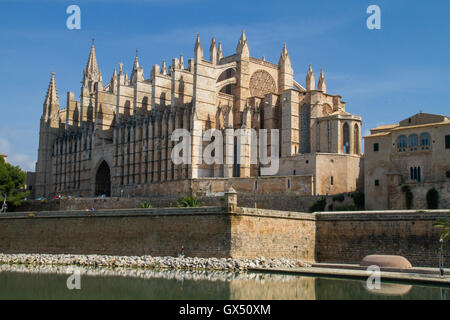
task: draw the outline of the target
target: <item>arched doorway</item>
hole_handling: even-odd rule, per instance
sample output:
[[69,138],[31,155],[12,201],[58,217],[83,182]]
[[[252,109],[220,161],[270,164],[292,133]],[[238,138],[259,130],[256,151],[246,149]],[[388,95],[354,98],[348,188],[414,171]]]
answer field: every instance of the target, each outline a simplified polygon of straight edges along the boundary
[[104,195],[107,197],[111,197],[111,186],[110,169],[106,161],[102,161],[102,162],[98,168],[96,175],[95,195],[97,196]]

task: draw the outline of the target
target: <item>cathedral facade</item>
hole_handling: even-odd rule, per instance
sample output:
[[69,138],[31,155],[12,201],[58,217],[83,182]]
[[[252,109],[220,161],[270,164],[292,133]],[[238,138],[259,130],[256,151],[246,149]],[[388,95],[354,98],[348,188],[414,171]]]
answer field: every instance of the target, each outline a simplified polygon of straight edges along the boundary
[[[345,111],[345,103],[339,95],[328,94],[323,69],[317,83],[312,67],[308,69],[304,85],[295,81],[289,54],[285,44],[277,64],[251,57],[247,38],[243,31],[234,54],[224,57],[221,44],[213,38],[209,50],[209,61],[205,58],[199,36],[196,40],[193,58],[185,62],[183,56],[172,59],[170,67],[165,61],[152,67],[150,77],[146,77],[137,55],[129,77],[121,63],[109,82],[104,85],[93,43],[83,77],[80,98],[76,101],[74,92],[68,92],[66,108],[60,109],[54,72],[51,78],[44,104],[40,125],[38,160],[36,167],[36,196],[41,197],[59,194],[78,196],[112,196],[192,193],[193,180],[198,185],[220,182],[223,188],[231,183],[238,192],[243,188],[258,189],[258,179],[265,179],[265,191],[278,190],[308,195],[341,193],[354,191],[362,186],[361,153],[361,118]],[[274,175],[261,177],[261,169],[265,165],[250,161],[250,144],[255,137],[249,131],[257,132],[262,129],[278,130],[279,166]],[[201,161],[201,154],[209,142],[204,141],[203,134],[208,128],[224,132],[228,129],[240,129],[248,139],[236,149],[236,140],[225,139],[223,158],[233,160],[210,164]],[[170,138],[175,129],[184,129],[191,133],[189,163],[175,164],[170,157],[176,142]],[[278,177],[288,177],[289,184],[280,186],[269,181],[279,181]],[[244,155],[238,165],[236,153]],[[252,186],[245,186],[244,181]]]

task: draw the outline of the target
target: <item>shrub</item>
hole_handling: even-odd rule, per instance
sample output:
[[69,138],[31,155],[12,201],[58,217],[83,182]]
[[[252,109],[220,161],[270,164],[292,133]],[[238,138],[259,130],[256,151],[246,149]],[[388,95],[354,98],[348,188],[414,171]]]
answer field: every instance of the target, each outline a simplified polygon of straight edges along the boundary
[[405,193],[405,198],[406,206],[408,210],[412,208],[413,198],[413,193],[411,191],[409,186],[405,185],[404,185],[401,190]]
[[355,205],[345,205],[341,206],[336,206],[334,211],[356,211],[357,209]]
[[193,197],[184,197],[178,200],[178,205],[181,207],[195,207],[199,206],[197,198]]
[[450,219],[448,218],[442,218],[435,221],[436,222],[432,225],[436,228],[442,229],[441,230],[440,238],[445,241],[445,244],[447,244],[450,232]]
[[360,191],[353,193],[352,196],[356,209],[360,210],[364,210],[365,206],[365,196],[364,192]]
[[438,209],[439,205],[439,192],[434,188],[433,188],[429,190],[426,195],[427,207],[429,209]]
[[334,196],[333,197],[333,201],[342,202],[345,200],[345,196],[342,194]]
[[150,202],[145,202],[141,204],[141,208],[152,208],[152,204],[151,206]]
[[322,198],[320,198],[310,206],[309,210],[311,211],[309,212],[316,212],[325,211],[326,204],[326,200],[323,196]]

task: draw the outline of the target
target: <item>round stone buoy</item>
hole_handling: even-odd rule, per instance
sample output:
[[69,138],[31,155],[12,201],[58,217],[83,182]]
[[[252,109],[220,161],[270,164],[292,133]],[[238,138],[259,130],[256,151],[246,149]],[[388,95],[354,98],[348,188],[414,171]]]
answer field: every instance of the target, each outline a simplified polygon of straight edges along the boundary
[[405,258],[401,256],[397,255],[368,255],[361,260],[360,266],[367,266],[376,265],[382,268],[390,268],[407,269],[412,268],[411,263]]

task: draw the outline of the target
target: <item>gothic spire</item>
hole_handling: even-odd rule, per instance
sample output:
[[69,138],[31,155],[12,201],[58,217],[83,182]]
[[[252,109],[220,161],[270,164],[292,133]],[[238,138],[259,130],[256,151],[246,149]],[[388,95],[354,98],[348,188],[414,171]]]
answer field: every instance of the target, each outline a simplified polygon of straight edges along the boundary
[[288,51],[287,50],[286,44],[285,42],[280,56],[279,62],[279,66],[285,69],[286,70],[291,68],[291,63]]
[[326,93],[326,85],[323,69],[322,67],[320,75],[318,82],[318,90],[323,92]]
[[315,90],[315,79],[311,63],[309,66],[308,72],[306,78],[306,89],[309,90]]
[[167,69],[165,60],[163,59],[161,70],[161,74],[166,75],[167,73]]
[[216,64],[217,60],[217,51],[216,40],[214,36],[211,41],[210,50],[210,61],[214,64]]
[[133,67],[133,70],[138,70],[139,66],[138,51],[139,50],[136,50],[136,54]]
[[52,72],[51,77],[45,99],[43,115],[45,119],[47,119],[56,112],[59,111],[59,102],[56,85],[55,80],[55,74],[56,73]]
[[203,59],[203,50],[201,46],[199,34],[197,34],[197,37],[195,47],[195,57],[197,61],[199,61]]
[[117,72],[116,68],[114,68],[112,76],[110,82],[110,92],[114,92],[115,93],[116,88],[118,79]]
[[139,80],[138,77],[138,71],[140,70],[139,63],[138,54],[138,50],[136,50],[136,55],[134,60],[133,67],[130,78],[133,83],[137,82]]
[[86,67],[84,71],[83,82],[83,86],[88,86],[96,82],[102,81],[101,80],[101,73],[98,67],[97,59],[96,56],[94,43],[92,43],[90,52]]
[[184,69],[185,68],[183,55],[181,54],[180,53],[179,67],[180,69]]
[[99,70],[96,56],[94,42],[91,46],[90,54],[88,60],[86,67],[86,73],[90,75],[99,74],[100,72]]
[[223,57],[222,45],[221,42],[219,42],[218,47],[217,58],[217,62],[221,62],[220,61]]
[[236,52],[240,55],[244,57],[249,57],[249,51],[248,42],[244,30],[242,30],[241,36],[238,42],[237,49],[236,47]]

